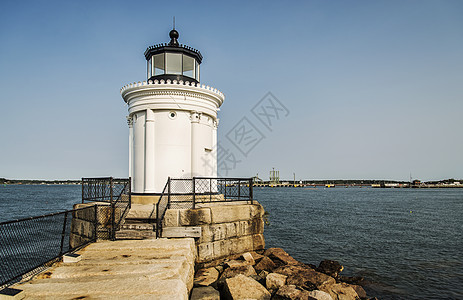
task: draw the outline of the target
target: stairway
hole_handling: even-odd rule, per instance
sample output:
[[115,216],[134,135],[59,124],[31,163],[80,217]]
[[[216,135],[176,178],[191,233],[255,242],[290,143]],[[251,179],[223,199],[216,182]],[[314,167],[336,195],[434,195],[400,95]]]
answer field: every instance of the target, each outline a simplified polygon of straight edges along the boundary
[[156,237],[156,221],[153,217],[153,205],[139,205],[133,204],[124,221],[120,226],[120,230],[116,231],[116,240],[132,240],[155,239]]

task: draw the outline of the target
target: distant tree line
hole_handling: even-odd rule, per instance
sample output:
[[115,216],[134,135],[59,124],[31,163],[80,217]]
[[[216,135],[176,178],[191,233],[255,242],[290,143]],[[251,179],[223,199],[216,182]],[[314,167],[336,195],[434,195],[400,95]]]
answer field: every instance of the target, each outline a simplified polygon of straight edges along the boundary
[[0,184],[30,184],[34,185],[47,184],[80,184],[82,180],[37,180],[17,179],[12,179],[0,178]]

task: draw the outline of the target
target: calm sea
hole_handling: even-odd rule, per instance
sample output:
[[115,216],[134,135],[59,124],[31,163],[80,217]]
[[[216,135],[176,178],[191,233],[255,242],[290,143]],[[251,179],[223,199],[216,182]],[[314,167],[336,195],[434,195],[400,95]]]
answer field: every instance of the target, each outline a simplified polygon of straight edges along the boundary
[[369,295],[384,299],[463,299],[463,189],[413,189],[323,188],[313,189],[297,188],[255,188],[255,196],[269,213],[269,226],[265,228],[266,247],[281,247],[301,262],[317,264],[324,259],[338,260],[344,267],[343,274],[364,276],[370,283],[366,289]]
[[0,222],[52,213],[72,209],[74,204],[81,202],[81,185],[0,185]]
[[[463,189],[386,189],[352,188],[317,189],[301,188],[255,188],[255,197],[269,213],[269,226],[265,228],[266,247],[282,247],[290,254],[302,262],[316,264],[325,259],[339,260],[344,266],[343,275],[365,276],[369,283],[366,287],[368,294],[383,299],[463,299]],[[20,218],[71,209],[72,205],[81,201],[81,186],[54,186],[13,185],[0,187],[0,222]]]

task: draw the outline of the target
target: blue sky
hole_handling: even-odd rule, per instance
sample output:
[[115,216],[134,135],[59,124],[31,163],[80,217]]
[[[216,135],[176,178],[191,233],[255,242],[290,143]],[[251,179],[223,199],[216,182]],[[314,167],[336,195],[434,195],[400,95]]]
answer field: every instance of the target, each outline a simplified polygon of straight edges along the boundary
[[[180,42],[201,50],[204,57],[201,72],[201,83],[220,89],[227,96],[220,112],[219,140],[222,146],[235,156],[237,163],[229,168],[227,176],[251,176],[257,174],[266,180],[272,167],[278,169],[282,178],[313,179],[383,179],[408,180],[409,176],[424,180],[448,178],[463,178],[463,117],[463,1],[295,1],[291,2],[247,1],[239,2],[169,1],[2,1],[0,5],[0,83],[1,115],[0,177],[40,179],[72,179],[95,176],[128,176],[128,129],[125,118],[128,110],[119,93],[120,88],[130,82],[145,80],[146,62],[142,53],[148,46],[167,41],[174,14]],[[244,156],[227,138],[227,134],[245,116],[265,137]],[[269,91],[287,108],[289,114],[279,116],[268,130],[250,111]]]

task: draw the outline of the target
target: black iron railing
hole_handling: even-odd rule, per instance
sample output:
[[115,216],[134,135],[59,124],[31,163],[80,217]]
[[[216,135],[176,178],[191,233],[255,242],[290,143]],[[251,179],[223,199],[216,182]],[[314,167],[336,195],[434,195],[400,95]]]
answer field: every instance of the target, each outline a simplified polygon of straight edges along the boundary
[[156,207],[156,217],[157,219],[156,234],[159,238],[162,234],[162,222],[165,212],[168,208],[177,209],[193,209],[211,203],[239,201],[244,201],[253,203],[253,178],[222,178],[204,177],[182,178],[171,178],[169,177]]
[[115,240],[115,232],[119,230],[120,226],[131,207],[131,178],[124,178],[102,177],[100,178],[82,178],[82,203],[86,202],[105,202],[109,204],[111,209],[110,216],[110,227],[107,227],[108,231],[109,239]]
[[168,207],[169,201],[169,188],[170,178],[169,178],[157,203],[156,204],[156,238],[160,238],[161,237],[162,229],[162,221],[164,217],[166,211]]
[[[40,272],[49,264],[55,261],[63,255],[80,248],[96,240],[97,228],[98,222],[96,218],[97,205],[87,206],[87,207],[50,214],[5,222],[0,222],[0,289],[10,285],[20,280],[25,276],[29,276],[34,275]],[[77,239],[71,239],[71,235],[77,230],[71,226],[72,220],[78,213],[81,220],[90,222],[94,228],[83,237],[81,236]]]
[[200,204],[216,202],[247,201],[252,202],[253,195],[252,194],[252,178],[222,178],[200,177],[186,178],[169,178],[168,182],[169,208],[178,208],[182,209],[195,208]]

